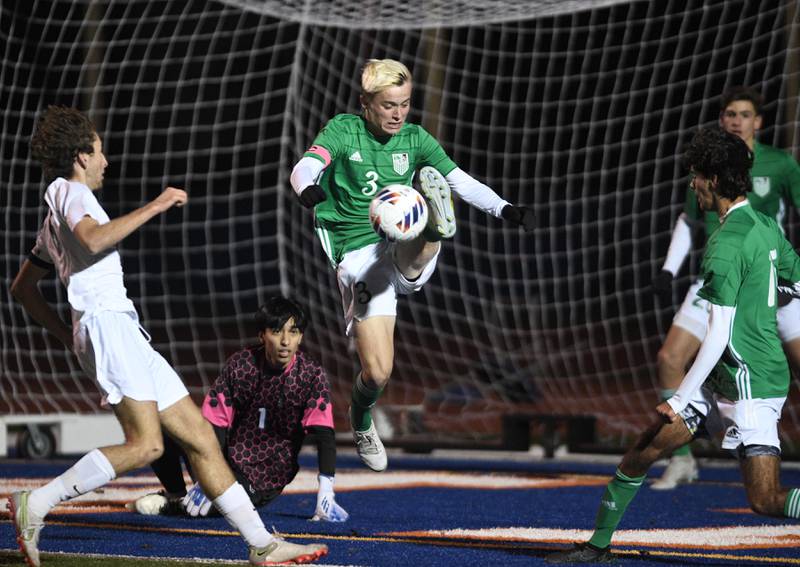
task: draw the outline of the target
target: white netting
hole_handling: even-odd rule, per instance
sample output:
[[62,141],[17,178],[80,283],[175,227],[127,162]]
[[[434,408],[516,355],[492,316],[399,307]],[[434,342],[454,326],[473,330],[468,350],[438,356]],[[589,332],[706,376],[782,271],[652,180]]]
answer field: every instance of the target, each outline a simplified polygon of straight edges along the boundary
[[[129,290],[158,346],[198,393],[212,381],[225,356],[251,337],[250,316],[264,297],[284,290],[310,305],[315,322],[305,342],[334,375],[338,423],[343,422],[356,357],[342,333],[338,291],[306,211],[296,203],[287,182],[290,169],[325,121],[338,112],[357,111],[358,71],[368,57],[393,57],[408,63],[416,79],[411,120],[425,125],[459,165],[510,200],[535,206],[540,226],[530,237],[461,203],[457,205],[458,235],[444,247],[437,274],[421,293],[400,301],[395,373],[381,406],[397,410],[399,433],[470,439],[497,436],[500,415],[524,408],[556,413],[590,413],[601,417],[606,438],[613,441],[636,430],[656,402],[655,355],[674,309],[655,304],[647,286],[661,262],[685,191],[677,153],[692,127],[717,119],[717,95],[729,84],[754,84],[766,94],[764,142],[796,150],[798,41],[794,2],[425,2],[396,12],[388,2],[244,2],[121,0],[19,3],[0,7],[0,40],[7,46],[0,67],[0,171],[3,186],[0,315],[2,412],[93,411],[97,391],[55,341],[29,325],[7,288],[31,245],[42,216],[40,174],[29,158],[28,141],[36,113],[48,103],[63,103],[88,109],[103,137],[110,163],[102,198],[112,218],[154,197],[166,183],[189,188],[191,204],[148,224],[120,246]],[[791,398],[783,422],[793,441],[800,440],[798,402]],[[65,315],[65,293],[52,281],[43,288]],[[675,294],[676,302],[690,281],[685,270]]]

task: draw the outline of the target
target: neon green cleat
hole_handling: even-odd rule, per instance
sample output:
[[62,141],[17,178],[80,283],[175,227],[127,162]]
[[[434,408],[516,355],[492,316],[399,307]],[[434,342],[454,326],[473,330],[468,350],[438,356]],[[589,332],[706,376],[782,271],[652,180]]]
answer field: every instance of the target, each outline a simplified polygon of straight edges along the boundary
[[30,495],[29,491],[14,492],[9,496],[8,501],[9,508],[17,535],[17,541],[19,548],[23,555],[27,564],[31,567],[40,567],[40,562],[38,544],[41,531],[44,525],[43,521],[34,517],[30,512],[28,508],[28,499]]

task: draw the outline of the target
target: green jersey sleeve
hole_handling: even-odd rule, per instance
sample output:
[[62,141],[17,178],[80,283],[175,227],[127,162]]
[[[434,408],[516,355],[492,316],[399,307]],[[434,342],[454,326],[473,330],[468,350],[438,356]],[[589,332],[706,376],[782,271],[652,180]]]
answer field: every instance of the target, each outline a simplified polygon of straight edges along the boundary
[[792,156],[787,154],[786,157],[784,170],[787,187],[788,196],[796,208],[800,209],[800,166]]
[[704,283],[698,295],[714,304],[724,306],[736,306],[738,294],[744,277],[745,265],[740,249],[723,243],[713,247],[709,244],[703,259],[701,271]]
[[323,128],[317,135],[312,144],[304,154],[304,157],[310,157],[315,158],[323,162],[326,167],[344,152],[347,133],[345,129],[337,118],[333,117]]
[[439,171],[442,175],[446,175],[453,171],[457,166],[447,155],[443,148],[435,138],[420,126],[419,131],[419,145],[421,165],[430,165]]

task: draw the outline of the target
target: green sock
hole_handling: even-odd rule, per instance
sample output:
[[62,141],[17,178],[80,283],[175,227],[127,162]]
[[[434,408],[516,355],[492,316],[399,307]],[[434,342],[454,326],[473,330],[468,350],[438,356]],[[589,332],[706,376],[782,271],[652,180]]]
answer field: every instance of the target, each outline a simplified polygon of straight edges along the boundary
[[637,493],[644,480],[646,475],[639,477],[627,477],[618,468],[613,480],[608,484],[595,520],[595,530],[589,542],[599,548],[607,548],[610,544],[611,538],[628,505]]
[[800,518],[800,489],[793,488],[789,490],[784,506],[784,516],[791,518]]
[[383,389],[372,389],[364,383],[360,372],[355,379],[352,391],[350,412],[351,422],[354,429],[358,431],[365,431],[370,428],[372,421],[370,410],[375,404],[382,393]]
[[[677,448],[672,451],[672,456],[687,456],[692,454],[690,444],[686,444]],[[676,390],[674,389],[662,389],[660,392],[662,401],[666,401],[673,396]]]

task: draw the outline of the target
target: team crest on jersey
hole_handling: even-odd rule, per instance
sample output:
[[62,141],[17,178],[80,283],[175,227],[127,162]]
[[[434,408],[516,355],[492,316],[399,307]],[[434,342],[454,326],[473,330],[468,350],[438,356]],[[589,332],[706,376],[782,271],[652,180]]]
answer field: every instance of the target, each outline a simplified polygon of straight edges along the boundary
[[753,177],[752,180],[754,193],[760,197],[766,196],[770,191],[770,177]]
[[400,154],[392,154],[393,164],[393,170],[399,175],[404,175],[408,171],[409,167],[409,158],[407,153]]

